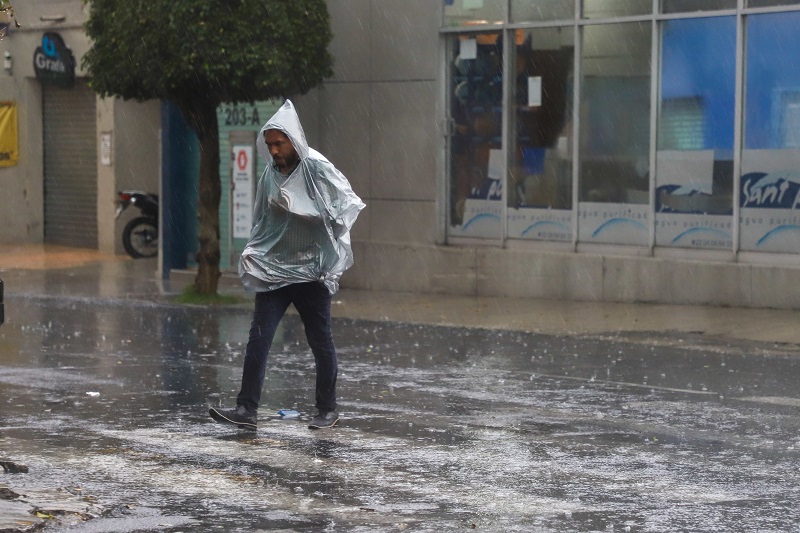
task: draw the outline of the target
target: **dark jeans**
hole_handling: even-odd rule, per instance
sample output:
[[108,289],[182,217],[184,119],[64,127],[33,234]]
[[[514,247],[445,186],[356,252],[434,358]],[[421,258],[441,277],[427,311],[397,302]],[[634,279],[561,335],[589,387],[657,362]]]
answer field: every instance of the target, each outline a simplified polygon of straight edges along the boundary
[[336,353],[332,337],[330,313],[331,295],[322,282],[309,282],[289,285],[269,292],[256,293],[255,306],[243,368],[241,389],[237,397],[237,405],[242,405],[250,410],[255,410],[259,406],[269,353],[276,330],[289,305],[294,304],[304,325],[307,341],[314,355],[316,368],[316,408],[322,412],[333,411],[337,407],[336,398],[336,383],[338,370]]

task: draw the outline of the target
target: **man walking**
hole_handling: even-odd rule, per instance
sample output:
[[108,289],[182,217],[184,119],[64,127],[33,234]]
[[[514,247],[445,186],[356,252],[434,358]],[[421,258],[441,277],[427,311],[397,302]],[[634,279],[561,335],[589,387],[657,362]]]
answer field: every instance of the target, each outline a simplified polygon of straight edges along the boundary
[[348,181],[323,155],[308,146],[299,118],[291,102],[287,101],[261,129],[257,139],[257,149],[268,163],[257,188],[254,210],[254,220],[249,241],[242,254],[239,265],[239,274],[246,291],[256,292],[255,307],[244,362],[240,391],[233,409],[210,408],[210,415],[215,421],[253,430],[257,429],[257,416],[270,348],[278,325],[289,305],[294,305],[304,325],[306,337],[315,359],[316,373],[316,407],[318,412],[308,427],[316,429],[333,427],[338,421],[336,397],[337,359],[332,335],[330,313],[331,297],[338,289],[339,278],[353,263],[349,232],[364,204],[352,190]]

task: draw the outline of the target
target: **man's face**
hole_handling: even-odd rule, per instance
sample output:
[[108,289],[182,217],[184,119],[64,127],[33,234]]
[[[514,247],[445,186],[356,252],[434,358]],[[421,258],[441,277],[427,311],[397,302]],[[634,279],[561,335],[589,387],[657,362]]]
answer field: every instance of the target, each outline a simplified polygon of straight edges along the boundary
[[290,140],[281,130],[269,129],[264,132],[265,141],[270,154],[280,172],[286,174],[292,171],[299,161],[299,157],[293,145]]

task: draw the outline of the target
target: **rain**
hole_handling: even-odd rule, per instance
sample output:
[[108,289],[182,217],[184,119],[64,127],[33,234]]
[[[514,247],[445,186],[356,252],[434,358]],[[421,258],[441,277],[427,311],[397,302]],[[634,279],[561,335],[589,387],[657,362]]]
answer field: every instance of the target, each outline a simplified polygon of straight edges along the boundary
[[[0,403],[3,413],[0,446],[5,473],[0,479],[0,506],[6,531],[28,531],[22,524],[42,524],[46,531],[111,532],[144,531],[464,531],[648,531],[791,530],[800,518],[796,505],[800,485],[797,401],[793,395],[800,372],[795,345],[693,331],[647,330],[653,322],[643,313],[641,329],[607,329],[608,317],[574,330],[554,324],[544,332],[470,325],[469,308],[457,311],[427,299],[384,295],[381,309],[362,291],[342,291],[334,304],[334,329],[340,361],[341,427],[313,432],[306,427],[313,407],[313,363],[298,316],[286,316],[273,345],[257,433],[217,425],[207,417],[207,407],[230,404],[236,394],[250,319],[250,302],[214,307],[177,304],[151,276],[154,260],[114,260],[62,269],[5,270],[7,321],[0,329]],[[298,419],[278,416],[281,409],[298,410]],[[413,306],[425,304],[428,310],[404,316]],[[502,322],[503,309],[488,313]]]
[[[0,532],[134,533],[139,532],[534,532],[797,531],[800,523],[799,269],[800,135],[799,0],[320,0],[316,2],[105,2],[0,0],[0,188],[0,276],[4,283],[0,355]],[[251,235],[254,193],[268,160],[255,149],[261,126],[291,96],[312,144],[340,170],[369,207],[352,230],[355,261],[332,300],[340,422],[335,428],[312,430],[315,367],[301,320],[292,308],[282,321],[271,349],[256,432],[214,423],[208,409],[235,405],[254,307],[237,274],[238,260]],[[198,260],[220,277],[220,304],[192,304],[179,301],[199,271]],[[149,213],[130,201],[132,191],[152,194]],[[126,194],[131,208],[114,211]]]

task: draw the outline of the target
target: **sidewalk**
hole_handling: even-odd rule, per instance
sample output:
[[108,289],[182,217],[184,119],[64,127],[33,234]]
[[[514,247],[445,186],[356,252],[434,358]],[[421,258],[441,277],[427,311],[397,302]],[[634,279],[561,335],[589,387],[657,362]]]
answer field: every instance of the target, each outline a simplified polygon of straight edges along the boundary
[[[634,332],[690,332],[725,338],[800,345],[800,311],[644,304],[578,302],[490,297],[478,297],[343,289],[334,296],[333,316],[343,318],[488,328],[554,334],[588,334]],[[13,315],[13,296],[29,294],[60,294],[76,296],[133,299],[162,299],[179,293],[194,279],[191,272],[173,273],[170,280],[164,281],[156,274],[156,260],[137,260],[96,251],[45,245],[0,245],[0,276],[5,282],[7,322]],[[219,285],[219,293],[244,295],[234,274],[225,274]]]

